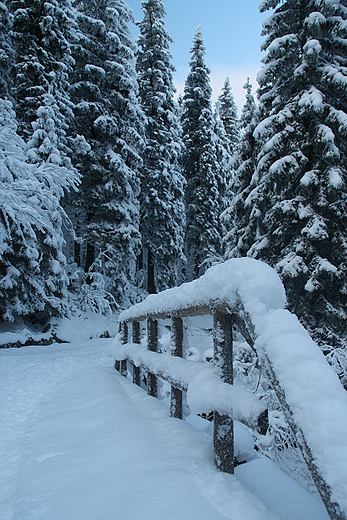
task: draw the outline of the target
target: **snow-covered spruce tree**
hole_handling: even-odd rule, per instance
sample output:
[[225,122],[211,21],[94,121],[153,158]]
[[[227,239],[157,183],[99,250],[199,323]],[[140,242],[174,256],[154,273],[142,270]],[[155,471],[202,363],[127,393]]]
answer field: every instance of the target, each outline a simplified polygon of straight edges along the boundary
[[[73,187],[72,192],[76,191],[79,180],[77,172],[72,166],[69,157],[65,156],[59,149],[59,137],[54,121],[55,112],[51,96],[47,95],[46,105],[39,108],[37,112],[37,120],[32,123],[33,129],[33,135],[26,145],[28,161],[39,166],[35,171],[37,178],[56,198],[58,202],[62,200],[65,194],[66,188]],[[41,242],[39,246],[41,256],[40,271],[47,294],[59,292],[66,282],[65,259],[62,255],[63,248],[65,244],[63,237],[63,231],[69,228],[71,224],[62,209],[52,205],[47,208],[47,215],[56,233],[60,238],[59,242],[48,241],[45,235],[39,233],[37,237]]]
[[218,98],[219,104],[219,116],[223,124],[229,143],[229,149],[230,155],[234,153],[235,146],[236,146],[240,138],[239,123],[238,121],[237,108],[232,91],[229,77],[227,77],[222,88],[221,94]]
[[45,210],[54,230],[54,239],[50,240],[45,232],[36,231],[37,247],[40,253],[39,271],[37,278],[41,277],[41,282],[46,298],[50,298],[58,308],[59,295],[63,296],[66,292],[65,258],[62,252],[64,244],[62,229],[66,216],[60,205],[65,189],[78,183],[78,174],[71,164],[66,136],[66,130],[71,124],[73,113],[68,93],[68,74],[71,70],[72,61],[69,42],[73,25],[71,6],[69,0],[51,0],[46,2],[40,1],[15,1],[7,3],[13,15],[12,36],[15,51],[14,62],[11,72],[13,80],[13,92],[19,130],[19,134],[25,139],[29,139],[27,157],[34,166],[32,170],[37,177],[38,182],[52,193],[54,200]]
[[37,117],[36,121],[32,122],[33,133],[27,143],[27,155],[30,162],[41,164],[44,162],[61,165],[62,161],[61,153],[58,147],[58,137],[54,120],[55,119],[54,102],[51,95],[46,95],[44,102],[46,103],[37,110]]
[[215,143],[214,122],[211,101],[211,89],[209,77],[209,70],[205,63],[205,49],[201,27],[199,26],[194,37],[190,63],[190,71],[186,80],[184,91],[182,120],[183,140],[185,147],[183,162],[186,181],[186,220],[185,251],[187,259],[186,279],[189,281],[201,275],[208,266],[208,262],[219,256],[221,249],[221,241],[219,217],[220,213],[218,186],[219,165],[217,160]]
[[83,134],[91,148],[89,152],[79,157],[79,166],[83,174],[80,197],[76,201],[76,220],[83,238],[87,241],[85,272],[100,271],[104,276],[106,290],[112,292],[118,303],[123,302],[135,280],[136,260],[140,250],[139,215],[139,205],[137,199],[139,191],[139,168],[142,163],[140,155],[143,144],[142,138],[144,118],[137,99],[138,94],[135,65],[135,46],[128,24],[133,18],[131,10],[123,0],[106,0],[100,1],[86,0],[82,2],[76,2],[77,12],[78,33],[73,55],[76,62],[71,91],[71,95],[75,105],[75,130],[77,134]]
[[15,60],[11,73],[13,80],[13,92],[18,123],[18,131],[24,139],[30,138],[33,132],[32,125],[37,120],[37,112],[39,108],[48,104],[54,111],[54,122],[58,139],[57,146],[63,153],[63,161],[66,167],[71,167],[68,157],[71,151],[67,145],[66,132],[73,119],[73,108],[68,94],[69,82],[68,76],[72,69],[73,63],[71,56],[70,42],[74,26],[72,8],[69,0],[14,0],[8,2],[9,9],[13,15],[12,38],[15,50]]
[[181,273],[185,258],[183,254],[185,218],[184,195],[185,180],[181,171],[182,141],[182,131],[174,96],[175,91],[172,75],[174,70],[170,48],[172,40],[165,27],[164,20],[166,13],[162,0],[146,0],[141,3],[144,14],[143,20],[139,23],[140,35],[138,39],[137,67],[139,90],[141,105],[147,118],[146,127],[146,144],[143,155],[143,166],[141,170],[141,232],[143,249],[148,255],[147,266],[147,291],[152,292],[160,291],[178,284],[181,280]]
[[[13,27],[12,38],[16,48],[16,61],[12,69],[14,88],[15,106],[21,136],[29,140],[28,153],[31,162],[40,163],[47,160],[66,167],[77,177],[77,173],[71,164],[72,151],[79,141],[73,134],[73,107],[69,94],[69,79],[74,63],[71,53],[71,44],[75,39],[76,25],[70,0],[55,0],[30,2],[13,1],[10,6],[13,13]],[[66,243],[64,249],[67,254],[73,243],[74,235],[71,224],[64,226]],[[62,203],[66,208],[66,199]],[[70,254],[67,262],[71,261]]]
[[251,181],[248,201],[253,207],[247,241],[253,241],[246,254],[265,260],[277,269],[286,287],[289,308],[294,311],[329,356],[347,388],[346,340],[347,334],[346,306],[347,302],[347,245],[346,183],[347,179],[347,117],[346,74],[347,12],[345,2],[290,0],[285,2],[266,0],[261,3],[262,10],[276,8],[264,24],[264,65],[258,76],[261,121],[253,134],[260,146],[257,169]]
[[[239,125],[241,135],[240,139],[235,148],[232,163],[234,174],[229,189],[228,197],[231,201],[230,205],[222,215],[222,220],[227,230],[224,239],[227,257],[240,256],[245,256],[250,248],[253,242],[257,227],[257,220],[251,212],[256,211],[256,206],[249,203],[248,196],[251,190],[251,181],[257,165],[257,150],[256,143],[253,133],[258,123],[258,118],[257,109],[254,98],[252,94],[252,86],[249,82],[249,77],[243,87],[246,91],[246,100],[241,113]],[[249,224],[251,220],[254,225],[253,233],[250,233]]]
[[[218,165],[218,173],[217,177],[219,200],[219,210],[221,215],[229,206],[230,202],[230,188],[233,172],[233,158],[230,151],[230,141],[227,135],[222,121],[220,117],[220,104],[217,100],[214,111],[214,125],[215,141],[216,157]],[[221,236],[224,236],[226,231],[224,227],[224,221],[220,220],[220,228]]]
[[[0,225],[0,320],[12,321],[20,317],[36,321],[44,320],[51,315],[62,315],[66,312],[68,303],[67,292],[67,279],[64,268],[65,258],[62,252],[63,242],[62,221],[65,217],[59,201],[63,189],[68,189],[73,186],[75,179],[67,168],[45,162],[39,166],[27,162],[26,147],[24,141],[18,136],[15,114],[9,101],[0,100],[0,177],[1,187],[0,194],[1,202]],[[59,192],[55,189],[59,177]]]
[[10,81],[9,72],[12,63],[13,55],[13,51],[10,38],[10,24],[9,15],[6,3],[0,2],[0,98],[8,97],[7,98],[12,100],[11,93],[11,85]]

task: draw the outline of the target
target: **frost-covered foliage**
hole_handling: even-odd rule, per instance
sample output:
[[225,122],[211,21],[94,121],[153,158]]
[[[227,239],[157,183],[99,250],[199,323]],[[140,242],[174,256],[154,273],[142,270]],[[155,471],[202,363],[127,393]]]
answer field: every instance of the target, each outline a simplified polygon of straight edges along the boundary
[[251,244],[248,240],[248,229],[250,218],[251,207],[246,207],[245,204],[250,190],[249,186],[256,167],[256,143],[253,133],[258,121],[258,117],[257,110],[254,98],[252,94],[252,86],[249,82],[249,77],[244,85],[246,92],[246,100],[243,107],[239,123],[241,137],[234,150],[233,163],[234,174],[229,189],[229,197],[231,201],[230,205],[222,215],[222,221],[224,222],[227,232],[224,237],[224,242],[226,246],[226,257],[239,256],[245,256]]
[[53,110],[54,119],[57,135],[57,146],[65,155],[69,155],[66,137],[66,133],[73,117],[72,107],[68,94],[69,80],[68,76],[72,69],[73,61],[71,57],[70,39],[74,25],[73,16],[70,0],[25,0],[15,0],[7,2],[9,9],[13,16],[12,25],[12,39],[15,50],[15,59],[12,69],[13,87],[19,134],[26,139],[32,136],[32,124],[36,121],[38,108],[49,104]]
[[11,99],[11,85],[9,75],[9,71],[12,63],[13,57],[13,50],[9,35],[10,23],[9,15],[7,7],[5,3],[0,2],[0,97],[2,98],[6,96]]
[[[219,200],[219,208],[221,214],[226,208],[227,209],[230,203],[229,196],[229,188],[232,177],[232,166],[233,162],[231,153],[230,142],[220,116],[220,104],[218,101],[215,106],[214,114],[214,119],[215,127],[214,125],[215,140],[216,158],[218,162],[218,170],[219,174],[217,177]],[[226,230],[221,226],[221,235],[223,236]]]
[[240,138],[240,132],[236,105],[232,91],[229,78],[226,78],[220,95],[218,99],[219,103],[219,115],[224,127],[229,143],[229,150],[232,155]]
[[[285,2],[262,1],[262,10],[275,7],[274,11],[264,23],[263,66],[258,76],[259,85],[260,121],[253,134],[259,149],[256,169],[242,195],[250,221],[238,243],[228,243],[233,255],[244,254],[263,259],[275,266],[286,286],[289,306],[328,352],[338,347],[344,348],[347,335],[346,294],[347,265],[346,232],[347,219],[346,206],[347,157],[346,136],[347,129],[346,74],[347,11],[344,2],[289,0]],[[347,380],[341,363],[337,359],[335,364],[346,386]]]
[[[30,162],[40,164],[44,162],[58,165],[62,165],[63,162],[61,153],[58,147],[58,137],[56,129],[55,120],[54,101],[51,95],[46,95],[44,101],[45,105],[40,107],[37,111],[37,120],[32,123],[33,133],[27,144],[27,155]],[[65,161],[70,166],[70,162],[67,157]]]
[[[74,63],[71,54],[71,43],[75,29],[74,14],[70,0],[28,1],[17,0],[7,2],[11,13],[11,39],[15,50],[11,71],[13,86],[14,107],[17,114],[18,134],[27,141],[27,155],[30,162],[39,165],[46,163],[63,167],[69,171],[69,176],[74,177],[73,184],[77,183],[78,173],[71,163],[72,151],[71,146],[74,142],[71,133],[73,129],[73,106],[69,94],[69,79]],[[52,175],[50,181],[55,177],[53,190],[55,194],[59,192],[59,198],[64,195],[63,178],[60,185],[59,175]],[[66,239],[72,241],[71,230],[67,233],[67,228],[71,228],[71,224],[65,227]]]
[[[112,294],[106,291],[105,286],[105,280],[102,274],[91,269],[89,273],[85,273],[82,269],[78,268],[69,273],[70,287],[70,291],[72,295],[72,300],[77,309],[81,310],[87,313],[91,311],[95,314],[106,316],[112,315],[112,310],[118,306]],[[75,267],[72,263],[71,267]]]
[[205,63],[205,47],[201,27],[199,26],[194,37],[191,51],[190,70],[185,83],[182,116],[183,140],[185,147],[183,164],[185,177],[187,182],[186,191],[186,225],[185,248],[187,262],[186,279],[191,280],[196,278],[206,270],[206,266],[220,254],[221,248],[221,233],[219,217],[220,213],[219,185],[220,166],[217,159],[216,148],[216,139],[211,101],[211,89],[209,77],[209,70]]
[[[229,78],[226,78],[222,91],[215,106],[214,116],[215,124],[215,138],[216,156],[218,163],[218,173],[217,177],[219,197],[219,209],[220,215],[229,207],[231,200],[231,193],[230,186],[233,176],[233,166],[234,162],[233,155],[240,137],[239,123],[237,115],[237,109],[232,92]],[[222,237],[226,234],[225,221],[221,219],[220,224],[220,231]]]
[[134,283],[136,260],[140,247],[139,218],[139,206],[137,200],[139,189],[138,170],[142,163],[141,157],[143,116],[137,100],[137,87],[135,65],[135,46],[128,25],[133,18],[131,10],[123,0],[110,0],[99,2],[87,0],[82,2],[76,2],[78,30],[75,35],[73,54],[76,64],[72,80],[71,97],[75,104],[75,133],[84,136],[90,148],[83,146],[73,158],[83,174],[80,196],[74,199],[73,218],[77,234],[87,241],[86,257],[83,267],[87,272],[94,265],[104,277],[106,290],[112,292],[118,303],[124,300],[129,287]]
[[183,251],[185,219],[184,196],[185,181],[181,169],[182,143],[182,131],[179,119],[178,108],[174,100],[175,89],[172,74],[174,70],[170,48],[172,40],[165,27],[164,20],[166,13],[162,0],[148,0],[142,3],[144,18],[138,25],[141,33],[138,39],[137,67],[140,99],[142,107],[147,118],[146,127],[146,144],[143,154],[144,165],[141,169],[141,232],[143,245],[148,251],[152,259],[154,271],[154,287],[149,286],[152,276],[148,276],[147,289],[151,292],[159,291],[177,285],[181,280],[181,273],[185,260]]
[[65,258],[62,254],[64,243],[62,228],[66,228],[67,218],[65,213],[61,213],[60,201],[63,197],[67,187],[77,187],[79,176],[77,170],[72,166],[70,149],[67,134],[72,126],[73,116],[73,108],[68,91],[69,87],[69,75],[74,64],[71,54],[71,40],[75,24],[70,0],[29,1],[15,0],[7,3],[12,14],[12,28],[11,35],[15,50],[14,61],[11,71],[13,82],[14,107],[17,114],[18,132],[27,142],[27,158],[31,164],[36,165],[35,174],[40,182],[51,192],[57,203],[46,208],[48,217],[55,231],[60,237],[56,243],[48,241],[45,234],[37,234],[38,247],[41,255],[40,268],[44,280],[45,274],[52,269],[52,257],[57,274],[46,284],[45,292],[59,293],[67,284],[65,270],[58,266],[65,263]]
[[46,163],[31,165],[27,161],[25,144],[17,134],[17,126],[11,102],[0,100],[0,173],[1,177],[0,258],[1,280],[0,284],[1,320],[13,320],[20,316],[27,316],[37,320],[52,314],[63,315],[67,309],[67,277],[65,273],[65,258],[62,252],[63,242],[62,225],[65,215],[59,203],[61,191],[74,185],[75,179],[67,168],[54,164]]

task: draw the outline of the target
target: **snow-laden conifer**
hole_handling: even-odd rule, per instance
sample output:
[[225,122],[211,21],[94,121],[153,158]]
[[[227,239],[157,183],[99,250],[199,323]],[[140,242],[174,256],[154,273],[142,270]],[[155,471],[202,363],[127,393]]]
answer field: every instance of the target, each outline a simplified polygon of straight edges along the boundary
[[286,286],[289,307],[296,313],[329,355],[346,384],[346,362],[342,351],[347,333],[346,296],[347,258],[346,239],[347,214],[346,209],[347,154],[346,145],[347,119],[346,73],[347,11],[343,2],[289,0],[285,2],[265,0],[261,5],[263,10],[276,8],[264,23],[264,65],[258,76],[261,120],[253,135],[260,147],[256,170],[250,182],[247,203],[252,209],[246,241],[251,244],[246,254],[265,260],[277,268]]
[[15,45],[15,61],[12,67],[13,87],[19,134],[27,141],[27,157],[32,164],[37,166],[33,171],[43,185],[52,192],[58,203],[46,209],[56,234],[60,239],[56,241],[49,241],[45,234],[37,233],[38,246],[41,256],[40,271],[46,294],[58,295],[66,289],[65,258],[62,254],[64,242],[62,233],[63,221],[67,216],[61,214],[60,200],[64,196],[66,185],[76,187],[78,180],[78,173],[71,163],[70,156],[71,152],[67,138],[67,132],[72,125],[73,115],[73,107],[69,95],[69,75],[73,65],[70,42],[74,25],[72,8],[69,0],[34,1],[26,2],[18,1],[8,2],[13,15],[12,40]]
[[118,302],[122,302],[134,281],[137,256],[140,248],[139,219],[139,205],[137,199],[139,191],[138,169],[142,163],[141,156],[143,115],[138,103],[135,64],[135,46],[128,24],[133,18],[131,10],[123,0],[109,0],[101,2],[88,0],[77,4],[77,16],[78,30],[73,54],[76,64],[72,82],[71,95],[75,106],[75,133],[83,135],[91,149],[83,149],[84,154],[76,154],[76,161],[83,174],[80,197],[75,201],[75,223],[79,227],[78,232],[88,242],[84,269],[98,271],[104,275],[106,290],[111,291]]
[[[256,161],[257,157],[256,148],[256,144],[253,133],[258,121],[257,110],[254,98],[252,94],[252,86],[247,77],[247,81],[243,87],[246,91],[246,100],[242,110],[239,123],[240,135],[240,139],[235,148],[232,163],[234,174],[231,182],[229,186],[229,193],[230,205],[222,216],[227,232],[224,237],[227,257],[240,256],[245,256],[252,244],[252,239],[256,234],[256,225],[251,234],[249,226],[251,215],[255,208],[248,203],[248,196],[250,192],[250,183],[256,168]],[[251,222],[257,223],[256,219]]]
[[[146,127],[146,145],[143,155],[144,164],[141,170],[141,232],[144,250],[148,252],[148,278],[147,289],[151,292],[160,291],[178,284],[181,280],[181,273],[184,260],[184,227],[185,223],[184,190],[185,181],[181,169],[182,143],[182,131],[178,114],[178,108],[174,100],[175,89],[172,74],[174,70],[170,48],[171,38],[165,27],[164,20],[166,13],[162,0],[146,0],[141,3],[144,14],[143,20],[139,23],[140,35],[138,39],[137,67],[140,99],[142,107],[147,118]],[[150,273],[152,267],[155,273]]]
[[[19,317],[28,317],[35,320],[43,319],[53,314],[62,316],[67,310],[67,277],[65,271],[65,258],[62,252],[63,242],[62,223],[66,216],[60,205],[61,190],[73,187],[75,180],[68,169],[53,163],[31,164],[27,163],[26,146],[22,139],[18,136],[15,115],[10,102],[0,99],[0,159],[1,203],[0,226],[0,260],[1,280],[0,285],[1,319],[12,321]],[[54,186],[59,186],[59,191],[54,190]]]
[[2,98],[6,97],[12,100],[11,91],[11,84],[9,75],[9,71],[12,64],[13,56],[14,52],[12,46],[10,38],[10,27],[11,27],[8,9],[5,3],[0,2],[0,97]]
[[221,94],[218,98],[219,104],[219,115],[224,127],[229,143],[229,150],[232,155],[240,137],[239,125],[237,112],[237,108],[232,91],[229,77],[227,77],[222,88]]
[[[230,184],[232,180],[233,170],[233,160],[231,152],[231,144],[220,116],[220,103],[218,100],[214,108],[214,125],[215,141],[216,157],[218,168],[216,177],[218,185],[219,203],[219,210],[221,214],[227,209],[230,203]],[[220,219],[220,226],[219,230],[222,237],[225,233],[224,221]]]
[[36,122],[38,108],[46,105],[48,95],[54,100],[50,104],[54,111],[54,121],[58,137],[58,148],[68,156],[69,150],[66,139],[66,133],[73,117],[73,109],[68,94],[69,80],[68,76],[72,69],[73,62],[71,56],[70,40],[74,24],[70,0],[25,0],[14,0],[8,2],[9,9],[13,15],[12,38],[15,50],[15,61],[12,68],[13,86],[13,93],[18,123],[18,130],[21,136],[26,139],[32,136],[32,123]]
[[218,187],[218,176],[219,166],[216,154],[216,138],[214,130],[214,121],[211,102],[211,89],[209,76],[210,72],[205,62],[205,47],[201,29],[199,25],[193,40],[193,46],[191,50],[190,71],[185,83],[182,115],[183,141],[185,146],[184,159],[184,174],[187,182],[186,191],[186,224],[185,249],[187,260],[187,280],[192,280],[203,273],[211,260],[216,258],[220,254],[221,246],[220,225],[219,221],[220,209]]

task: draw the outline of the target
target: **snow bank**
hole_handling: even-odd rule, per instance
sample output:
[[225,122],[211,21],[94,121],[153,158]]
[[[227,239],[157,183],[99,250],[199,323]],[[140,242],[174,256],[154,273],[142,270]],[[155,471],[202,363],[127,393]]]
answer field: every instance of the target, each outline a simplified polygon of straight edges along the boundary
[[37,342],[50,339],[50,333],[36,333],[32,331],[25,327],[20,330],[16,331],[8,331],[0,332],[0,347],[7,346],[20,346],[25,344],[32,339],[35,343],[37,340]]
[[279,382],[286,395],[286,399],[296,423],[302,430],[313,455],[314,461],[325,481],[332,489],[332,501],[337,502],[347,515],[347,395],[340,382],[333,368],[329,365],[320,349],[300,323],[296,316],[283,309],[269,311],[256,325],[257,339],[255,345],[258,351],[264,351],[270,360]]
[[[245,485],[258,496],[260,497],[273,513],[283,520],[330,520],[328,515],[319,499],[314,496],[309,494],[306,490],[275,466],[274,463],[265,457],[257,457],[245,464],[240,465],[235,468],[235,476]],[[294,501],[292,497],[296,497]]]
[[[255,345],[260,354],[266,354],[272,365],[280,385],[284,391],[295,421],[301,429],[312,452],[313,458],[323,477],[332,490],[332,500],[338,503],[344,513],[347,514],[347,394],[341,385],[333,368],[329,366],[317,344],[313,341],[294,315],[284,310],[285,294],[283,286],[276,272],[264,263],[250,258],[232,259],[211,268],[200,279],[149,297],[143,302],[120,314],[121,321],[152,312],[169,314],[175,310],[195,305],[207,304],[211,301],[225,301],[232,306],[241,303],[253,322],[257,339]],[[203,373],[200,372],[200,391],[211,395],[218,391],[215,387],[208,392],[203,391]],[[193,391],[192,406],[198,409],[199,395]],[[208,377],[206,382],[207,388],[209,383]]]
[[58,340],[68,343],[87,340],[99,337],[114,337],[118,331],[118,324],[114,316],[103,316],[90,311],[81,313],[77,316],[73,316],[61,319],[51,318],[47,332],[38,332],[27,327],[24,322],[20,322],[0,327],[0,348],[7,346],[23,346],[49,343]]

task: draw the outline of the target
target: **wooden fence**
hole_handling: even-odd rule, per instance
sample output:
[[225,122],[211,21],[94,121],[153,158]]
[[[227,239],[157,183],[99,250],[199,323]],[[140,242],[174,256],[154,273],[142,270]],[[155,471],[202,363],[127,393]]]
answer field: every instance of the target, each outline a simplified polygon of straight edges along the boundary
[[[254,351],[255,335],[253,326],[241,303],[231,307],[228,303],[211,301],[208,305],[194,306],[176,309],[167,313],[155,312],[144,315],[132,313],[132,317],[120,321],[120,328],[123,344],[127,345],[131,332],[131,343],[140,345],[140,322],[147,321],[147,347],[149,351],[158,352],[158,319],[171,319],[171,340],[173,347],[172,355],[179,357],[183,356],[183,317],[213,314],[213,336],[214,364],[219,367],[222,380],[229,385],[233,385],[233,325],[237,328]],[[310,449],[300,428],[296,425],[282,389],[279,384],[270,362],[266,356],[262,356],[262,368],[265,372],[276,394],[289,426],[293,437],[301,452],[331,520],[346,520],[338,505],[331,501],[331,491],[317,469]],[[215,410],[213,414],[213,435],[214,457],[216,465],[220,470],[229,473],[234,473],[234,454],[233,417]],[[152,373],[150,367],[143,364],[142,368],[147,372],[147,390],[149,395],[157,397],[157,377],[161,378],[171,383],[171,401],[170,410],[171,416],[182,419],[182,392],[187,392],[188,388],[182,381],[176,380],[168,371]],[[129,353],[122,361],[116,361],[116,368],[123,376],[128,377],[127,362],[133,363],[133,382],[140,386],[140,368]],[[258,431],[264,435],[268,427],[268,413],[267,408],[248,425],[254,427],[254,423]]]

